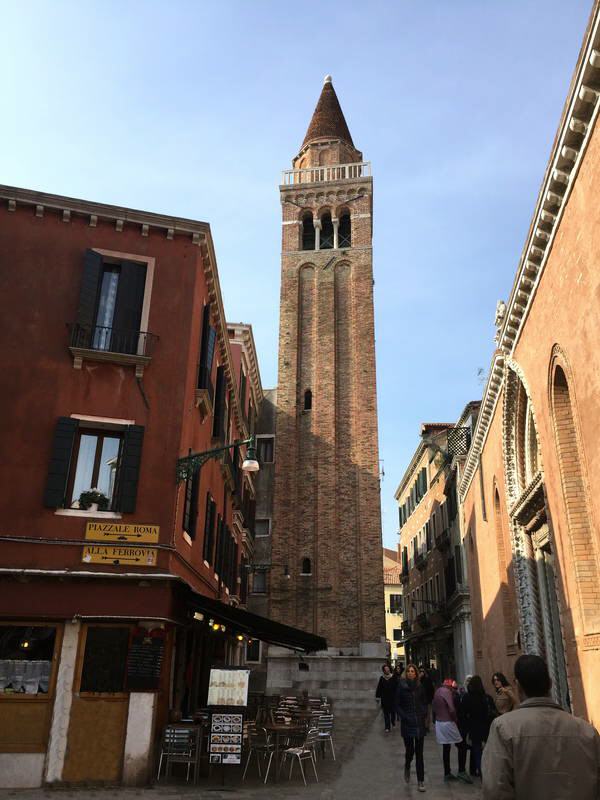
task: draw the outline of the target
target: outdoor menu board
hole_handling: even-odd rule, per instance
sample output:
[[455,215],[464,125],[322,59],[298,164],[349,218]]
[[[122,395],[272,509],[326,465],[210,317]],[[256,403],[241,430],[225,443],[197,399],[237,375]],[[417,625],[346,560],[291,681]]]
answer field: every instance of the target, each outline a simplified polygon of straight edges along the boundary
[[250,671],[243,669],[216,669],[212,668],[210,673],[208,697],[207,706],[220,706],[224,707],[247,706],[249,679]]
[[127,689],[131,691],[157,691],[159,687],[165,646],[164,630],[158,629],[151,631],[136,627],[132,632],[130,640],[127,664]]
[[209,764],[236,765],[241,764],[242,749],[243,713],[214,713],[211,717],[211,728],[209,750]]

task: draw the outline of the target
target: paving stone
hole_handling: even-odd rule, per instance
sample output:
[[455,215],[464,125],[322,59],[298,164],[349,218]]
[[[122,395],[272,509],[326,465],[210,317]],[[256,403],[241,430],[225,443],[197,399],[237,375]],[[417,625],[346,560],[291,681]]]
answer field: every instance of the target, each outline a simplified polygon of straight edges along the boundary
[[[282,773],[281,782],[277,784],[270,779],[266,787],[258,778],[255,767],[251,767],[248,781],[241,783],[241,770],[228,770],[225,787],[220,785],[220,776],[214,772],[210,780],[202,778],[198,785],[179,783],[161,783],[150,788],[94,789],[69,790],[59,789],[15,790],[0,791],[0,797],[15,800],[63,800],[68,797],[77,800],[154,800],[272,800],[367,800],[391,800],[421,798],[425,800],[480,800],[480,784],[466,785],[458,781],[448,784],[444,784],[441,751],[432,734],[425,738],[425,752],[426,794],[418,793],[413,763],[413,773],[410,784],[405,784],[403,776],[404,747],[400,732],[396,727],[390,734],[384,735],[382,717],[371,712],[368,716],[336,719],[334,736],[337,760],[333,762],[328,753],[327,758],[318,760],[319,784],[307,773],[308,787],[303,786],[297,765],[290,783]],[[456,750],[451,764],[456,768]]]

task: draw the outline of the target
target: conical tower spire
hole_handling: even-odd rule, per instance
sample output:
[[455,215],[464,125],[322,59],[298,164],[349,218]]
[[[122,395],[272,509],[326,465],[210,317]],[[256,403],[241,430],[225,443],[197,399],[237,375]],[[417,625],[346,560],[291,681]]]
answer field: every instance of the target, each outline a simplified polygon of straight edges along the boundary
[[301,148],[313,141],[321,139],[338,139],[346,142],[354,147],[353,141],[333,85],[331,76],[327,75],[324,80],[324,84]]

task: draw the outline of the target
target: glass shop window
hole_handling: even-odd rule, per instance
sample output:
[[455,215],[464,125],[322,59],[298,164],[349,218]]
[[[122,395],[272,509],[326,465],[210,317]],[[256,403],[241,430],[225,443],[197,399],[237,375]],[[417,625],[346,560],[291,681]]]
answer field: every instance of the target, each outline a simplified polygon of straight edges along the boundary
[[56,627],[26,626],[0,626],[0,694],[12,694],[35,695],[48,694],[56,636]]
[[89,626],[87,632],[80,684],[80,692],[99,693],[120,693],[125,691],[126,671],[130,631],[128,627]]

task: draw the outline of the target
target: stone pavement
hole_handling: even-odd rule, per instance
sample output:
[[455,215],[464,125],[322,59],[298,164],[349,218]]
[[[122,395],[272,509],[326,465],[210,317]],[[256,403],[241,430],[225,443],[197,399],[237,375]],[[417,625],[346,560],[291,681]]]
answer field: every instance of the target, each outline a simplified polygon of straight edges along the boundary
[[[10,800],[263,800],[366,800],[412,800],[417,797],[426,800],[480,800],[479,780],[473,787],[460,782],[444,783],[440,749],[431,733],[425,740],[426,793],[418,793],[414,771],[409,785],[405,784],[403,776],[403,742],[398,729],[388,735],[384,735],[381,715],[335,722],[339,732],[335,733],[337,762],[328,757],[318,761],[319,783],[308,775],[308,787],[303,786],[297,765],[291,783],[283,776],[280,784],[270,781],[266,786],[258,781],[254,765],[249,769],[249,779],[242,785],[239,773],[228,771],[225,786],[221,786],[218,775],[214,774],[211,780],[204,779],[196,786],[183,783],[162,783],[150,788],[135,788],[8,790],[0,791],[0,798]],[[456,750],[452,755],[454,769],[456,765]]]

